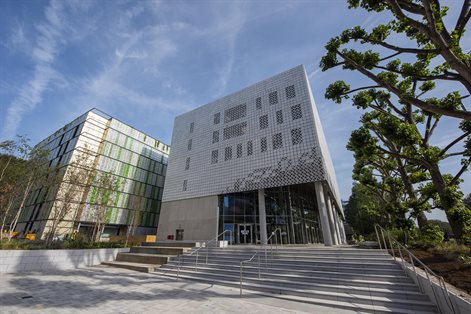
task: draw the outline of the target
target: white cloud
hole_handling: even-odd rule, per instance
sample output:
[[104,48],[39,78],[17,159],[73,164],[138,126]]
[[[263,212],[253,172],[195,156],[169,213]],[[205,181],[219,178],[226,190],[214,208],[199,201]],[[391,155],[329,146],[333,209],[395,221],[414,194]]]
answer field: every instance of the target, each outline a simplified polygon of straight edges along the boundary
[[37,26],[38,37],[32,53],[32,58],[34,62],[34,70],[31,79],[21,87],[18,94],[8,107],[1,132],[1,138],[12,138],[17,131],[18,126],[24,115],[34,109],[42,100],[43,94],[52,79],[57,76],[55,71],[52,66],[59,52],[59,46],[63,43],[62,32],[64,26],[63,9],[61,1],[51,1],[44,11],[45,20]]

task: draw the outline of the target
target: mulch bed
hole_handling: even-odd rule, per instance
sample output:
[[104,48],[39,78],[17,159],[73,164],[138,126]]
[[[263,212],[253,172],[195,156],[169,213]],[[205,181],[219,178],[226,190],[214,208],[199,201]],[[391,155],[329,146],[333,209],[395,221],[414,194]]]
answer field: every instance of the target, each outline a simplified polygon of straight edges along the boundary
[[457,259],[457,256],[448,257],[444,255],[430,252],[424,249],[409,249],[419,260],[430,268],[434,272],[438,275],[442,276],[446,282],[451,284],[471,295],[471,265],[467,265]]

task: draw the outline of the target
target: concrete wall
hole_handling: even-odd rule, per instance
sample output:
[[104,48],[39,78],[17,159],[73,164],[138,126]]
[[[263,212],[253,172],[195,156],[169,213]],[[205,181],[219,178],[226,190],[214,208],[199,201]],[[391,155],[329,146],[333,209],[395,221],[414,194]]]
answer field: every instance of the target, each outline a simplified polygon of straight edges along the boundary
[[105,261],[114,261],[118,252],[128,252],[130,248],[116,248],[114,249],[94,249],[72,250],[0,250],[0,273],[18,273],[32,271],[59,270],[65,270],[98,265]]
[[[449,300],[445,295],[439,285],[438,280],[434,279],[433,278],[431,286],[424,271],[420,269],[416,268],[417,276],[415,274],[411,264],[407,263],[405,265],[405,271],[429,298],[439,309],[439,312],[445,314],[460,314],[471,313],[471,300],[466,300],[459,296],[460,291],[447,283],[447,288],[450,296]],[[402,265],[402,264],[398,258],[396,261]]]
[[172,235],[176,236],[176,229],[184,229],[184,236],[183,240],[212,240],[217,234],[218,200],[218,196],[202,197],[175,201],[163,202],[160,214],[159,225],[157,235],[157,240],[162,241],[167,240],[167,235]]

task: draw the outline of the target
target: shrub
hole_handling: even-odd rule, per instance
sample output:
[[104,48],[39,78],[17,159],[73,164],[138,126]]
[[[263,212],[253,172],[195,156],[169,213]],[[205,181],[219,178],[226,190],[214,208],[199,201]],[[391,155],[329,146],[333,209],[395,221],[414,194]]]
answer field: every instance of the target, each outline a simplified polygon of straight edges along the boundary
[[413,242],[414,246],[427,248],[434,247],[443,242],[444,238],[444,233],[439,225],[432,223],[428,223],[419,233],[417,239]]
[[6,241],[0,242],[0,250],[30,250],[49,249],[53,250],[60,249],[85,249],[108,248],[120,248],[124,247],[124,243],[108,242],[98,242],[76,241],[67,240],[61,241],[53,241],[47,247],[44,241],[37,241],[19,240],[13,239],[10,241]]

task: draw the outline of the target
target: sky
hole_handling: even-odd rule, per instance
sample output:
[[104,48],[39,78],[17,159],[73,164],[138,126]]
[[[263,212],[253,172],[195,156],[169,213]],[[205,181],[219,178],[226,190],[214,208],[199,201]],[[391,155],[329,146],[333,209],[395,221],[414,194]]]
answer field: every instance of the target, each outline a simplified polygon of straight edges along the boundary
[[[331,83],[342,78],[355,87],[367,81],[359,75],[339,69],[321,72],[318,65],[327,41],[345,29],[359,25],[369,29],[388,19],[386,14],[369,13],[361,9],[349,10],[345,0],[235,1],[110,1],[69,0],[65,1],[0,0],[0,141],[14,138],[16,134],[27,134],[33,143],[38,142],[81,114],[94,107],[170,145],[174,118],[178,115],[303,63],[306,68],[336,172],[342,199],[347,200],[351,193],[353,156],[345,147],[351,132],[359,126],[360,111],[352,107],[348,101],[340,105],[324,98],[325,89]],[[433,140],[436,145],[445,143],[459,134],[456,119],[443,118]],[[455,174],[460,165],[459,158],[442,163],[443,169]],[[459,1],[445,1],[450,7],[449,21],[459,13]],[[466,195],[471,192],[471,175],[469,171],[463,177],[462,188]],[[434,211],[429,217],[446,220],[442,211]],[[444,84],[439,90],[445,91],[450,88]],[[465,42],[471,43],[469,33]]]

